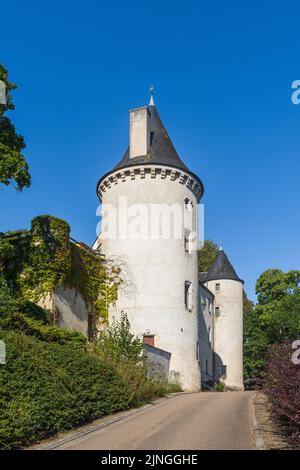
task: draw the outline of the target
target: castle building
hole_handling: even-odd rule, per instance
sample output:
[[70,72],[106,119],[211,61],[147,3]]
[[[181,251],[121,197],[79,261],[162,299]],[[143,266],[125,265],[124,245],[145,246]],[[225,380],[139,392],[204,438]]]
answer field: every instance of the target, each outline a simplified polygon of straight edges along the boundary
[[125,288],[120,288],[117,302],[109,309],[109,321],[120,318],[122,311],[126,313],[131,325],[132,332],[142,338],[145,344],[154,350],[170,353],[169,378],[180,383],[184,390],[194,391],[220,380],[231,389],[243,389],[242,372],[243,284],[236,274],[224,252],[220,251],[208,273],[198,273],[198,205],[203,194],[203,185],[199,177],[187,168],[178,155],[151,98],[150,105],[129,111],[130,131],[129,146],[122,160],[110,171],[100,178],[97,187],[97,193],[102,204],[102,230],[93,248],[100,249],[107,259],[116,260],[126,273]]

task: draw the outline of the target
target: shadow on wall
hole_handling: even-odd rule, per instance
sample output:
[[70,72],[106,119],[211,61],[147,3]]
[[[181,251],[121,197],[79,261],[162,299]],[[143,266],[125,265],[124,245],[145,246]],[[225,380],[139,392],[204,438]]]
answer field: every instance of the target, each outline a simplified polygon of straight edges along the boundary
[[211,315],[207,306],[207,302],[205,302],[205,308],[200,308],[198,318],[198,329],[199,335],[198,339],[199,349],[199,363],[201,371],[201,380],[203,389],[211,389],[216,384],[225,380],[227,372],[225,363],[223,364],[221,357],[213,351],[212,342],[213,344],[213,337]]
[[221,357],[217,354],[218,353],[213,352],[213,360],[214,370],[213,372],[214,382],[217,383],[221,382],[225,380],[227,376],[227,366],[223,364]]
[[168,382],[170,365],[171,353],[168,352],[145,343],[144,346],[147,356],[146,363],[147,365],[148,375],[153,378],[158,378]]

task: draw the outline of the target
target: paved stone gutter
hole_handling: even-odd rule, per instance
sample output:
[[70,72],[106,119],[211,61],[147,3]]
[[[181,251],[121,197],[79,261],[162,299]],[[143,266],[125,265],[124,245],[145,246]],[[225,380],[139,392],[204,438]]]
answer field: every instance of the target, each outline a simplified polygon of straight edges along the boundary
[[87,424],[75,429],[57,434],[44,440],[36,442],[28,447],[24,448],[24,450],[53,450],[57,449],[63,445],[78,439],[86,435],[115,423],[142,412],[146,409],[160,404],[179,395],[185,394],[185,392],[177,392],[158,399],[153,402],[140,407],[119,412],[95,420]]
[[254,440],[256,449],[261,450],[288,450],[292,448],[287,442],[283,435],[279,425],[276,422],[271,412],[271,406],[267,396],[261,391],[253,392],[252,403],[252,419],[254,434]]

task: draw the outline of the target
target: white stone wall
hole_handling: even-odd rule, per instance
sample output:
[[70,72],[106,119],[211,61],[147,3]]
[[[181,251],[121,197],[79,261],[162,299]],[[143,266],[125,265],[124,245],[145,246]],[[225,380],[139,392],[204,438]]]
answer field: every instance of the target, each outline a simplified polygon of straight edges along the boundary
[[[118,179],[113,173],[110,177],[111,181],[108,186],[103,183],[102,204],[112,204],[118,215],[121,210],[119,205],[120,197],[126,197],[128,206],[138,203],[143,205],[141,218],[141,232],[137,239],[128,239],[124,233],[122,238],[119,232],[116,240],[111,237],[106,238],[102,232],[94,248],[101,244],[101,249],[107,258],[120,259],[128,264],[127,278],[132,285],[131,293],[120,291],[116,305],[110,307],[108,318],[119,317],[122,310],[127,313],[133,332],[141,337],[144,333],[155,335],[155,346],[171,353],[170,377],[178,378],[184,390],[195,391],[201,388],[200,370],[197,358],[198,324],[198,256],[197,249],[188,254],[184,250],[184,226],[182,221],[180,228],[180,239],[171,239],[149,238],[145,235],[148,230],[147,219],[152,204],[178,204],[183,209],[186,196],[192,201],[192,223],[196,229],[197,197],[184,181],[190,176],[183,177],[180,171],[176,175],[173,169],[153,169],[145,168],[146,173],[141,172],[135,176],[134,169],[130,169],[132,177],[125,176]],[[184,306],[184,281],[192,282],[192,308],[189,312]],[[135,216],[133,211],[127,219],[131,223]],[[160,225],[160,233],[164,232]]]
[[40,300],[39,305],[51,311],[54,317],[55,325],[78,331],[87,337],[88,335],[89,315],[92,309],[86,303],[79,292],[72,288],[65,286],[60,286],[44,298]]
[[[209,290],[215,295],[214,308],[219,307],[221,313],[217,316],[214,311],[214,373],[215,379],[219,379],[230,389],[239,390],[243,390],[243,285],[240,281],[226,280],[215,280],[205,283]],[[222,376],[221,369],[222,365],[227,366],[226,376]],[[216,290],[216,284],[220,284],[220,290]]]

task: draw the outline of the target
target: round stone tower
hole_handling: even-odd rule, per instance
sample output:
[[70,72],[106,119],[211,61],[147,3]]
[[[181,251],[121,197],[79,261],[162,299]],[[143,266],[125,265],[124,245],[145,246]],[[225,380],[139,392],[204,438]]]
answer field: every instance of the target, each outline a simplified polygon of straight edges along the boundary
[[243,390],[243,285],[243,281],[239,278],[224,251],[220,249],[205,278],[205,285],[215,296],[214,302],[213,321],[213,365],[214,379],[223,383],[227,389],[234,390]]
[[150,105],[130,111],[130,142],[129,147],[120,163],[111,171],[102,176],[97,185],[97,193],[102,203],[102,230],[93,248],[100,248],[107,258],[119,264],[124,273],[124,284],[120,289],[117,303],[109,308],[109,321],[119,318],[122,312],[127,313],[132,332],[141,338],[149,345],[171,353],[170,366],[170,379],[178,381],[184,390],[195,391],[200,389],[201,379],[198,359],[198,267],[197,232],[197,205],[203,193],[203,186],[199,178],[188,169],[179,157],[161,121],[152,99]]

